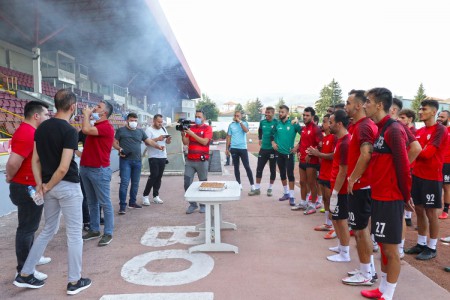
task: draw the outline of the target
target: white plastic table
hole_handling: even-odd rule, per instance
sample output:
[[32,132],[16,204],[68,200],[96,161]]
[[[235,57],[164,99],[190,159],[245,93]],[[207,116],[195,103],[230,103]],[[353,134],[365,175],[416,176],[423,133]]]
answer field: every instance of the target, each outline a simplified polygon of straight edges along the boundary
[[226,188],[221,191],[199,191],[199,187],[202,182],[193,182],[185,193],[185,200],[191,202],[197,202],[205,205],[205,223],[196,226],[196,230],[205,230],[205,244],[197,245],[189,248],[189,254],[196,251],[215,252],[220,252],[229,251],[238,253],[238,247],[221,242],[221,229],[231,229],[236,230],[237,228],[235,224],[222,221],[221,206],[223,203],[240,200],[241,192],[239,183],[235,181],[214,181],[217,182],[225,182]]

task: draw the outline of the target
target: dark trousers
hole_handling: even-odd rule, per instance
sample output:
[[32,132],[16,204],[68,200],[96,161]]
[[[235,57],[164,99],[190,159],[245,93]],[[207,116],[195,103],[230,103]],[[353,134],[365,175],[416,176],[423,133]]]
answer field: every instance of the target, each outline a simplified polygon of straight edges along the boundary
[[18,210],[18,226],[16,232],[15,244],[17,261],[17,272],[21,272],[23,266],[27,258],[34,241],[34,236],[39,227],[43,209],[43,205],[37,206],[29,195],[27,190],[28,186],[12,182],[10,185],[10,198],[13,204],[17,206]]
[[159,196],[159,190],[161,185],[161,181],[164,171],[166,163],[166,158],[150,158],[148,159],[149,163],[150,175],[147,181],[144,191],[143,196],[147,196],[149,195],[152,188],[153,188],[153,197]]
[[239,159],[241,159],[244,167],[246,171],[250,184],[253,185],[254,183],[252,171],[249,165],[249,162],[248,153],[247,149],[241,149],[231,148],[230,151],[234,167],[234,171],[236,180],[239,184],[241,183],[240,176],[239,164]]
[[82,179],[81,180],[81,176],[78,177],[80,177],[80,181],[81,189],[83,197],[82,207],[83,223],[86,224],[90,223],[90,220],[89,209],[85,192]]

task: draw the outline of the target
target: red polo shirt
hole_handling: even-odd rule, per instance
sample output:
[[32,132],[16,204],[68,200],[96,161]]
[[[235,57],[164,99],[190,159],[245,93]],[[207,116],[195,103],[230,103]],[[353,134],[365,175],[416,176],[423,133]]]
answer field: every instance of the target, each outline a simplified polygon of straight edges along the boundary
[[98,136],[88,135],[85,142],[82,157],[81,155],[80,165],[86,167],[98,168],[103,167],[110,167],[110,156],[113,143],[114,139],[114,128],[107,119],[103,121],[94,124],[98,131]]
[[12,138],[10,143],[11,147],[11,151],[23,157],[24,159],[19,169],[15,175],[11,180],[13,182],[25,185],[29,185],[34,186],[36,185],[32,171],[31,161],[34,147],[34,136],[36,129],[29,124],[23,122],[15,132]]

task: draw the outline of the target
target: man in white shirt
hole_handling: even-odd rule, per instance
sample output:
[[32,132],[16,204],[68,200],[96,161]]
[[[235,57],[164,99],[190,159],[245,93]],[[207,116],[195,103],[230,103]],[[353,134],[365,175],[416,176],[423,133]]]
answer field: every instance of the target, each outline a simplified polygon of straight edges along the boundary
[[163,202],[159,196],[159,190],[161,185],[161,181],[167,160],[166,145],[171,143],[171,136],[167,132],[163,125],[163,118],[161,114],[156,114],[153,119],[153,124],[147,128],[145,132],[148,137],[164,148],[164,150],[162,151],[152,147],[146,147],[149,155],[149,164],[150,174],[145,187],[143,195],[142,205],[147,206],[151,205],[148,196],[153,187],[153,202],[157,204],[162,204]]

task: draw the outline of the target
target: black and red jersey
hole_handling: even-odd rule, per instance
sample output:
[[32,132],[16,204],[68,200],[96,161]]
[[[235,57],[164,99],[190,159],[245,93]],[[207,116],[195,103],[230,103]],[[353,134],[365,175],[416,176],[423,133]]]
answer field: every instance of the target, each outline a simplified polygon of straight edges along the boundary
[[[353,133],[349,144],[348,161],[348,169],[347,176],[350,176],[354,170],[358,160],[360,156],[360,148],[364,143],[368,143],[373,145],[378,129],[374,122],[370,118],[365,117],[356,122],[353,126]],[[360,178],[355,182],[353,186],[353,190],[358,190],[370,186],[371,172],[371,163],[367,168]]]
[[[348,165],[348,153],[351,134],[346,134],[341,138],[337,140],[333,158],[332,165],[330,182],[331,186],[331,189],[334,189],[335,184],[337,176],[339,172],[339,166]],[[345,176],[345,180],[340,191],[337,192],[340,194],[347,194],[347,184],[348,186],[347,176]]]
[[393,120],[388,115],[376,124],[378,127],[378,133],[374,143],[373,152],[371,162],[373,175],[371,181],[371,188],[372,198],[381,201],[390,201],[401,200],[408,201],[410,198],[411,182],[410,167],[408,158],[407,147],[409,143],[407,134],[403,125]]
[[434,124],[436,125],[423,127],[417,130],[416,137],[422,147],[422,151],[416,159],[416,163],[413,169],[413,175],[428,180],[443,181],[443,175],[442,171],[444,162],[444,157],[446,149],[448,134],[447,128],[443,125],[439,123]]

